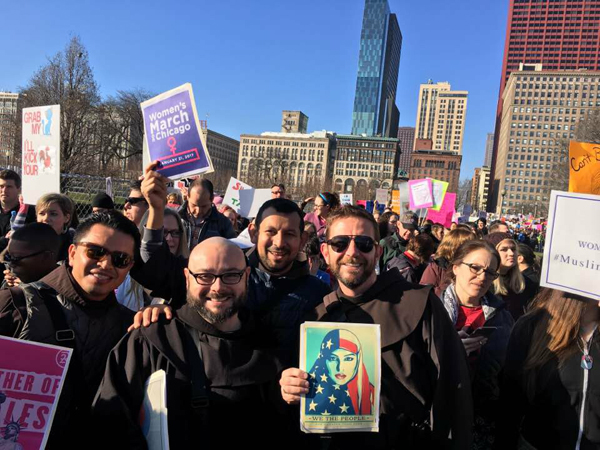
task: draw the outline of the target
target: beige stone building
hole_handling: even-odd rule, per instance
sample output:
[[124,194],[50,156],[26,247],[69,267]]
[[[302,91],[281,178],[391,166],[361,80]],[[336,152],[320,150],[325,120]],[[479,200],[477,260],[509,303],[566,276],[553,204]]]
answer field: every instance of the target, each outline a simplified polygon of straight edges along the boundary
[[560,174],[567,156],[566,149],[561,148],[561,140],[573,139],[578,123],[595,108],[600,107],[600,72],[583,70],[561,71],[544,71],[540,63],[535,71],[513,71],[504,89],[502,115],[491,202],[489,209],[498,213],[511,214],[545,214],[547,210],[552,179]]
[[464,133],[468,95],[468,91],[452,91],[449,82],[439,82],[435,84],[430,79],[427,84],[421,84],[419,94],[416,122],[415,143],[417,139],[431,139],[433,143],[433,150],[451,152],[457,154],[462,154],[462,148]]
[[401,152],[399,139],[395,138],[349,135],[338,135],[337,139],[334,172],[334,191],[342,193],[354,193],[354,200],[370,200],[374,199],[376,188],[388,189],[392,187],[393,179],[396,173]]
[[0,92],[0,166],[5,167],[12,166],[15,162],[12,157],[15,147],[15,140],[20,138],[15,135],[15,123],[17,112],[17,105],[19,97],[19,93],[4,92]]
[[203,127],[203,131],[207,144],[207,148],[213,164],[216,173],[220,173],[225,175],[228,181],[231,176],[236,176],[237,172],[238,157],[240,145],[239,141],[209,129]]
[[[282,111],[282,132],[264,132],[258,135],[242,134],[240,140],[237,173],[238,178],[256,188],[270,188],[273,183],[285,183],[288,192],[292,195],[296,192],[301,195],[300,191],[308,187],[313,190],[329,189],[331,184],[331,174],[333,170],[333,160],[335,145],[335,134],[327,131],[318,131],[310,133],[299,132],[307,129],[308,117],[298,111]],[[287,124],[288,121],[297,123],[293,124]],[[294,112],[292,116],[287,115]],[[284,125],[289,125],[289,129]]]
[[472,186],[470,200],[470,204],[472,205],[473,211],[486,211],[489,188],[490,168],[486,166],[479,168],[475,168],[472,180]]

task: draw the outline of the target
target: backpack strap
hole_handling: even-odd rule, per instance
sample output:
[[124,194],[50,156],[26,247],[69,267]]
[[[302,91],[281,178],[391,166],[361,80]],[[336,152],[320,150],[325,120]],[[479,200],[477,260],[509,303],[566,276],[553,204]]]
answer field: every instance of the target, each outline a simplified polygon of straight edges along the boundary
[[55,330],[55,338],[59,345],[71,348],[75,348],[75,334],[68,324],[64,314],[63,308],[56,296],[52,295],[44,295],[44,289],[40,289],[40,293],[44,301],[44,303],[49,313],[51,321]]
[[21,288],[14,286],[16,287],[9,287],[8,289],[11,296],[12,301],[15,307],[21,318],[23,325],[26,321],[27,317],[27,310],[25,296],[23,291]]
[[209,402],[208,391],[208,381],[206,377],[202,356],[202,349],[199,335],[197,330],[185,324],[185,327],[191,338],[184,339],[185,353],[189,363],[192,392],[192,396],[190,401],[191,407],[195,416],[198,420],[201,427],[208,427],[208,421]]

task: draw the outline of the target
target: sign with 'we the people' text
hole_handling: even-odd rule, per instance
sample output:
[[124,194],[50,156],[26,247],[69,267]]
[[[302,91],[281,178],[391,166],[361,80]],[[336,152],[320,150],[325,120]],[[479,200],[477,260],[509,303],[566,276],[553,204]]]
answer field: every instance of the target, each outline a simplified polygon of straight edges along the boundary
[[600,301],[600,285],[598,281],[600,274],[600,236],[598,232],[598,223],[600,223],[600,196],[597,195],[552,191],[551,195],[546,238],[540,284],[542,286],[560,290]]
[[23,199],[26,204],[36,204],[39,198],[48,193],[60,193],[60,105],[23,108],[22,121],[22,191]]
[[187,83],[183,85],[141,103],[144,125],[144,134],[145,148],[148,153],[148,161],[160,161],[162,167],[157,170],[163,175],[172,179],[180,179],[191,175],[213,172],[213,168],[204,137],[199,124],[195,102],[191,84]]

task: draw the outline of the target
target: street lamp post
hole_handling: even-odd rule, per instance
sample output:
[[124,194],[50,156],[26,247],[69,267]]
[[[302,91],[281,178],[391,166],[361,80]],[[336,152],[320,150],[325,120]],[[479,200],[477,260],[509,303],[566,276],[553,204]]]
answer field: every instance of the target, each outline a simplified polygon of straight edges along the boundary
[[501,192],[501,200],[500,215],[502,218],[503,213],[504,199],[506,195],[506,189],[503,189]]

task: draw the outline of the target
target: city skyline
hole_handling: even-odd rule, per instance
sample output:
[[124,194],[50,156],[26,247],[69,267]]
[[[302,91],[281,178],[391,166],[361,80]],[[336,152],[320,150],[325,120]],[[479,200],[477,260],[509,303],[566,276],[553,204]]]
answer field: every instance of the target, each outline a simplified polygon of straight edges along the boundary
[[[7,17],[30,17],[28,40],[17,40],[18,21],[10,21],[1,36],[5,44],[3,59],[10,69],[0,73],[0,88],[13,91],[26,84],[32,74],[67,43],[70,35],[79,34],[90,55],[90,60],[103,95],[114,95],[118,89],[144,88],[159,93],[190,80],[194,86],[200,117],[208,118],[209,128],[236,139],[242,134],[279,130],[281,109],[303,110],[311,119],[310,131],[326,129],[342,134],[350,133],[364,1],[308,2],[289,8],[271,0],[250,6],[237,1],[234,8],[207,3],[192,7],[189,17],[194,18],[201,11],[212,19],[203,22],[206,32],[202,41],[196,46],[180,45],[195,34],[183,26],[166,33],[142,33],[147,27],[158,26],[157,12],[165,22],[175,18],[174,11],[164,11],[155,3],[142,8],[135,4],[123,5],[108,1],[99,12],[75,2],[68,15],[51,12],[42,18],[33,13],[42,3],[8,5]],[[396,14],[404,36],[396,102],[401,113],[400,126],[413,126],[418,100],[418,85],[430,79],[447,80],[459,89],[469,90],[470,96],[464,143],[463,178],[469,178],[475,167],[483,163],[486,135],[493,126],[501,63],[507,4],[492,4],[483,12],[478,1],[465,1],[451,6],[436,0],[434,8],[389,0],[390,8]],[[427,33],[423,33],[417,19],[427,17]],[[461,37],[449,33],[458,23],[463,31]],[[476,65],[490,67],[482,74],[472,70]],[[106,33],[102,24],[110,21],[114,32]],[[463,39],[465,35],[477,36],[477,40]]]

